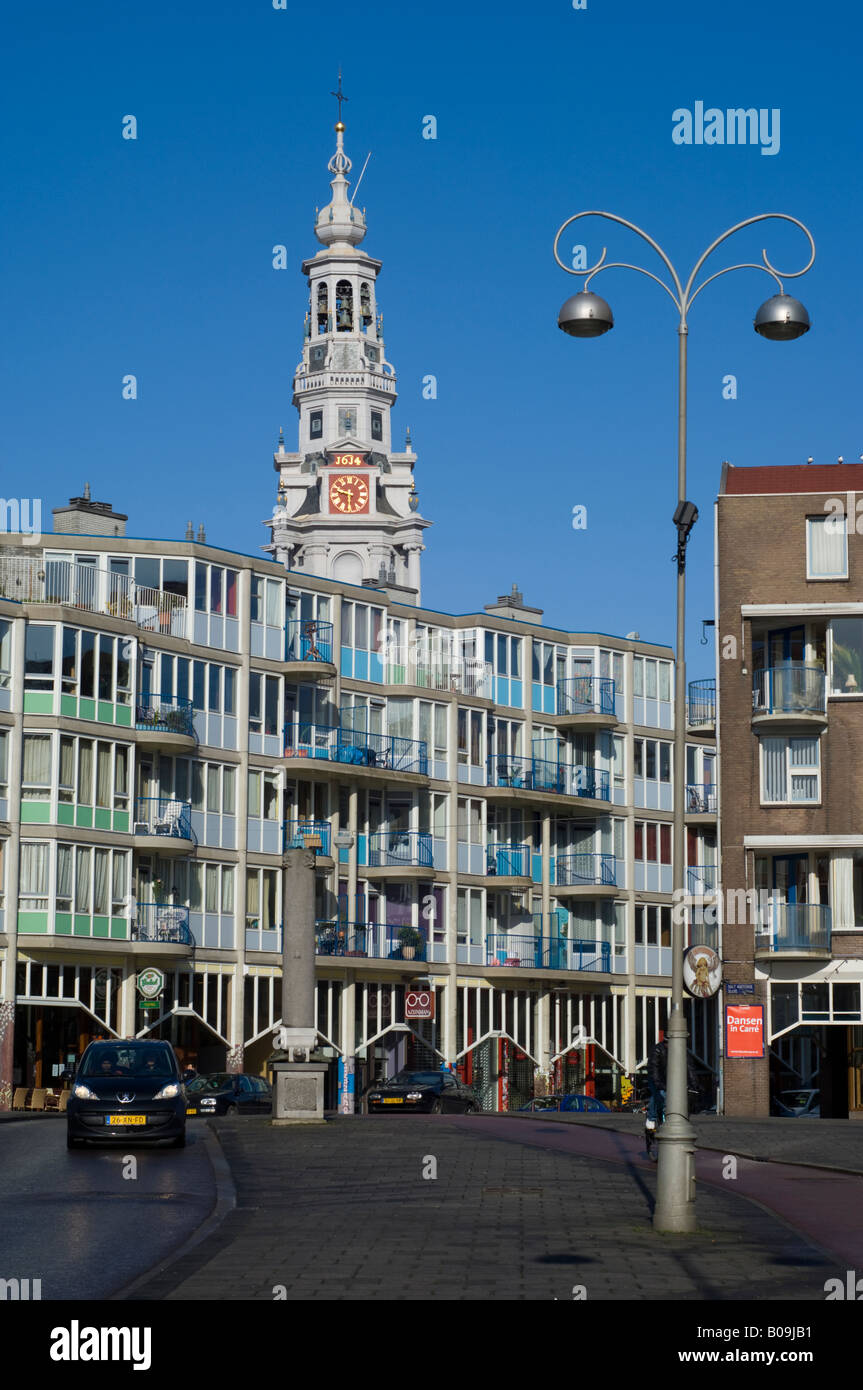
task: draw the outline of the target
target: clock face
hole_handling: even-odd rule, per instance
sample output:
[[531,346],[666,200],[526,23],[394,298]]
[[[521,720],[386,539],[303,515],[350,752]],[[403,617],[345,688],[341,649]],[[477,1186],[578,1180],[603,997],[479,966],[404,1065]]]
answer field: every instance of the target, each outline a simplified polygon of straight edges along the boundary
[[356,475],[336,475],[331,478],[329,484],[329,497],[331,509],[344,514],[355,514],[369,511],[369,487],[364,477]]

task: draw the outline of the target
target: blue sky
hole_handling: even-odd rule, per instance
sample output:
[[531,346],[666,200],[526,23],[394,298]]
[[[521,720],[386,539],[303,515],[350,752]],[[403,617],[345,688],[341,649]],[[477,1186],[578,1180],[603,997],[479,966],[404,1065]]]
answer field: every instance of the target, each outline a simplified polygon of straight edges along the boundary
[[[702,511],[690,548],[689,676],[710,673],[713,647],[700,647],[701,618],[712,614],[712,508],[723,458],[740,465],[857,459],[863,450],[859,413],[859,74],[860,18],[848,7],[797,3],[642,4],[619,0],[476,3],[330,2],[324,7],[258,0],[72,6],[50,1],[5,6],[0,77],[3,255],[0,265],[2,492],[57,506],[90,482],[94,495],[129,513],[131,535],[182,537],[187,518],[205,522],[210,542],[255,553],[276,494],[271,455],[281,423],[291,448],[297,425],[290,399],[307,294],[299,263],[314,252],[313,211],[327,200],[338,63],[344,67],[346,142],[356,174],[373,151],[358,202],[368,209],[367,251],[385,262],[379,285],[388,354],[399,376],[394,439],[411,426],[422,514],[434,520],[424,559],[424,602],[448,611],[476,611],[514,582],[560,626],[674,640],[673,510],[676,500],[676,319],[672,303],[645,277],[611,270],[593,284],[613,305],[617,327],[598,342],[571,341],[556,328],[557,309],[581,284],[555,266],[550,248],[558,225],[579,209],[604,207],[646,228],[683,272],[725,227],[761,211],[786,210],[812,227],[819,253],[813,271],[787,286],[808,304],[814,331],[794,344],[769,344],[752,333],[752,315],[773,287],[767,275],[743,271],[712,284],[691,311],[689,492]],[[671,112],[699,100],[716,107],[780,108],[781,150],[767,157],[757,147],[674,145]],[[803,235],[778,223],[740,233],[711,268],[768,255],[783,270],[805,264]],[[592,221],[574,241],[658,271],[649,249],[622,229]],[[120,398],[125,373],[138,376],[139,400]],[[272,270],[272,246],[288,246],[289,270]],[[573,505],[588,506],[588,530],[572,530]],[[121,139],[122,116],[137,116],[138,140]],[[438,117],[438,140],[422,140],[424,115]],[[437,400],[422,399],[422,378],[437,376]],[[722,380],[735,374],[739,398],[723,400]]]

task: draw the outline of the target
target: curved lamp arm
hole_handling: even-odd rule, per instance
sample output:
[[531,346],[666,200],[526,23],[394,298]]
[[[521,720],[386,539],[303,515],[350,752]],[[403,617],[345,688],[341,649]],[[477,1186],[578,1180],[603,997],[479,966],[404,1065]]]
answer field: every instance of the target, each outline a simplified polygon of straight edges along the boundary
[[[709,283],[723,275],[739,269],[752,268],[768,273],[776,281],[780,293],[784,293],[783,279],[796,278],[806,273],[814,263],[816,253],[814,239],[808,228],[798,219],[788,214],[774,212],[758,214],[734,225],[716,238],[695,263],[684,288],[675,268],[667,255],[656,241],[634,223],[617,215],[597,210],[588,210],[574,215],[561,226],[555,238],[553,250],[556,263],[569,274],[584,275],[584,288],[587,289],[591,279],[603,269],[624,268],[635,270],[658,283],[672,299],[679,312],[681,329],[685,329],[688,311],[697,296]],[[676,295],[661,277],[641,267],[628,263],[606,263],[607,248],[603,247],[602,252],[596,264],[585,271],[576,270],[563,262],[558,253],[560,239],[566,229],[576,221],[585,216],[597,216],[621,225],[635,232],[658,254],[668,270],[676,290]],[[725,268],[709,276],[693,290],[695,279],[708,257],[723,243],[738,231],[753,224],[770,219],[785,220],[800,228],[809,242],[810,254],[806,265],[798,271],[784,272],[777,269],[769,260],[766,249],[762,250],[762,263],[743,263]]]

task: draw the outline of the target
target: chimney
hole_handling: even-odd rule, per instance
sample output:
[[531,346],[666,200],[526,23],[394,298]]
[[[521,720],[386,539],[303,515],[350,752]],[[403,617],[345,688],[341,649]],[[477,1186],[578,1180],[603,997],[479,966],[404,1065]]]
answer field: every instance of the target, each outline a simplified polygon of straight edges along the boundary
[[197,542],[202,544],[206,542],[206,536],[204,524],[203,522],[199,524],[197,536]]
[[114,512],[110,503],[91,501],[90,483],[85,483],[83,494],[70,499],[68,506],[53,509],[54,534],[63,534],[125,537],[128,515]]
[[195,535],[193,522],[190,519],[187,523],[184,539],[188,542],[194,542]]
[[523,595],[518,589],[517,585],[513,583],[510,594],[498,596],[496,603],[485,606],[485,612],[497,616],[540,624],[543,616],[544,610],[526,605],[523,600]]

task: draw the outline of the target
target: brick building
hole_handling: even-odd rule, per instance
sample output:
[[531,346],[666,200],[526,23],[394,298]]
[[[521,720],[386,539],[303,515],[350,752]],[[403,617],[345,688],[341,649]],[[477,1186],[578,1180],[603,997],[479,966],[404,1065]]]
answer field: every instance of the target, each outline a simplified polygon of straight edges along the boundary
[[755,1002],[764,1005],[765,1053],[763,1060],[725,1060],[724,1101],[728,1115],[766,1115],[780,1091],[815,1088],[821,1091],[821,1114],[839,1117],[863,1113],[863,785],[855,756],[863,741],[863,539],[856,527],[856,492],[863,494],[863,464],[738,468],[725,464],[717,506],[718,609],[717,613],[718,701],[717,737],[721,770],[720,854],[724,912],[723,949],[726,982],[755,983]]

